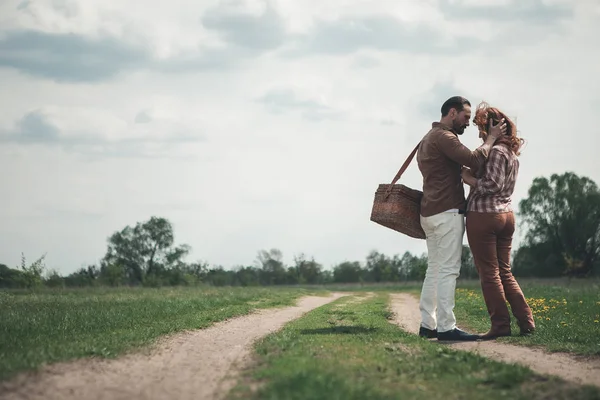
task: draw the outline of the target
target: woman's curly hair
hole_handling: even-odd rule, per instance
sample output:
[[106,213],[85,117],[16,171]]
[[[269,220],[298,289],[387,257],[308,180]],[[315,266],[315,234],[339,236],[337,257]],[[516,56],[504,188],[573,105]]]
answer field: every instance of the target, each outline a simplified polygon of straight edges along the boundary
[[476,109],[474,118],[473,119],[473,123],[484,131],[489,134],[488,129],[488,122],[491,120],[495,126],[503,117],[507,125],[507,129],[506,134],[496,140],[495,144],[504,144],[514,152],[518,157],[520,154],[520,150],[525,141],[517,135],[517,131],[515,123],[502,112],[498,108],[492,107],[486,102],[481,102]]

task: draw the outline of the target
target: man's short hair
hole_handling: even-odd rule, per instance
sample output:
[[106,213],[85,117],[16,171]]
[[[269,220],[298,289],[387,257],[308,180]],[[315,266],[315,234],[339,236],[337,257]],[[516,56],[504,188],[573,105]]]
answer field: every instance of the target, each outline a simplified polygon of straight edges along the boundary
[[450,109],[455,108],[459,113],[463,110],[465,105],[471,106],[471,103],[465,98],[461,96],[453,96],[444,102],[441,108],[442,117],[446,116],[449,113]]

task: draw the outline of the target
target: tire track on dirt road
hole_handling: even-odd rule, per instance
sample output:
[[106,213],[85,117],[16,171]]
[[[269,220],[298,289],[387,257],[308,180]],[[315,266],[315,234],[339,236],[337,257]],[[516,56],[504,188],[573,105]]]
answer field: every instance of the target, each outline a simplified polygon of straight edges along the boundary
[[[571,355],[563,353],[549,353],[539,349],[502,343],[494,341],[479,341],[477,342],[455,342],[444,344],[454,349],[473,352],[488,358],[507,363],[516,363],[527,367],[537,373],[557,376],[565,380],[579,384],[586,384],[600,387],[600,360],[596,359],[586,360],[581,360]],[[420,322],[420,316],[418,299],[407,293],[391,294],[391,310],[394,314],[393,322],[412,334],[418,334]],[[432,340],[437,342],[436,338]]]
[[114,360],[88,359],[51,365],[42,369],[39,373],[24,373],[7,382],[0,383],[0,400],[44,399],[79,400],[98,400],[211,399],[220,399],[234,386],[238,371],[251,363],[252,346],[255,341],[281,328],[287,323],[317,308],[349,294],[343,293],[334,293],[327,297],[312,296],[300,298],[295,306],[271,309],[261,309],[247,315],[216,323],[208,328],[176,334],[161,341],[149,351],[130,354]]

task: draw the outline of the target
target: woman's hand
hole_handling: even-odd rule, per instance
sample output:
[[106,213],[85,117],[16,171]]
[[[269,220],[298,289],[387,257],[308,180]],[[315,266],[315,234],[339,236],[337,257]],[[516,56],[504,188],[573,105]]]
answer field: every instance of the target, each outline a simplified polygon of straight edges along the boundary
[[463,166],[461,168],[461,175],[463,178],[464,180],[464,177],[470,175],[472,176],[472,172],[471,172],[470,168]]
[[461,176],[462,178],[465,183],[472,187],[476,186],[477,181],[475,177],[473,175],[470,169],[466,167],[462,167],[461,172]]

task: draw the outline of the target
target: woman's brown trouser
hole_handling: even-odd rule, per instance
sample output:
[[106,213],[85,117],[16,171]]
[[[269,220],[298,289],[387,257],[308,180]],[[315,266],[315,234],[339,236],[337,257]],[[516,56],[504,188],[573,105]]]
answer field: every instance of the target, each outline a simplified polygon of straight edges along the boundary
[[515,230],[515,220],[513,212],[501,213],[482,213],[468,211],[466,219],[466,228],[468,241],[480,279],[483,295],[491,321],[491,330],[498,332],[510,331],[510,316],[506,301],[510,304],[513,313],[521,330],[527,330],[535,327],[533,316],[520,287],[512,274],[510,264],[510,253],[513,234]]

